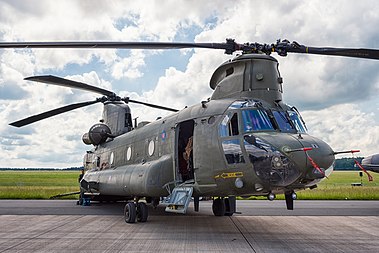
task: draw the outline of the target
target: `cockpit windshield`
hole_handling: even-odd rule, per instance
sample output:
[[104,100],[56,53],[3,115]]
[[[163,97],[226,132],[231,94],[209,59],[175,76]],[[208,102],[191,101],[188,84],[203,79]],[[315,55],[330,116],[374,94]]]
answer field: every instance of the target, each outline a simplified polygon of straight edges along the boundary
[[272,111],[272,112],[277,123],[279,127],[280,131],[285,132],[296,132],[293,125],[291,125],[290,120],[287,116],[285,111]]
[[296,128],[297,131],[301,133],[306,133],[306,129],[301,119],[300,119],[298,114],[294,111],[288,111],[289,116],[293,124]]
[[274,130],[274,129],[270,121],[266,112],[260,109],[253,109],[251,110],[242,110],[242,115],[244,131],[245,132],[270,130]]
[[[278,131],[288,133],[305,133],[307,132],[305,124],[295,107],[286,111],[282,106],[279,106],[274,108],[266,106],[261,102],[253,100],[245,100],[243,101],[236,101],[231,104],[228,109],[230,110],[224,117],[220,125],[219,130],[219,136],[226,137],[239,135],[242,131],[244,133],[258,131]],[[242,128],[240,125],[242,122]]]

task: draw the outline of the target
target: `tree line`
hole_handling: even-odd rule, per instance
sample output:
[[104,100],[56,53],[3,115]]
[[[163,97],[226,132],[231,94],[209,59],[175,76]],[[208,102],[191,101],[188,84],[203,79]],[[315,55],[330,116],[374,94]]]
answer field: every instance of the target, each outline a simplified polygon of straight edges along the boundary
[[356,158],[344,158],[336,159],[334,170],[358,170],[360,169],[355,166],[355,160],[357,160],[360,164],[364,157],[358,157]]

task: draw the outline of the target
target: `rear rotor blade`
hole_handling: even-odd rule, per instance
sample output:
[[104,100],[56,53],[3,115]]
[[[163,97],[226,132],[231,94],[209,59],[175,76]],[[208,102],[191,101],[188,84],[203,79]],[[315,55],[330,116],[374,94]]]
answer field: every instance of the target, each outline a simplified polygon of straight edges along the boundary
[[149,103],[133,100],[132,100],[127,97],[122,100],[126,103],[130,103],[128,102],[133,103],[140,104],[154,108],[159,109],[175,112],[179,111],[179,110],[167,107],[162,106]]
[[69,105],[52,110],[36,115],[8,124],[17,127],[21,127],[41,120],[57,115],[63,113],[79,108],[91,105],[103,101],[102,99],[98,99],[94,101],[93,101],[78,103]]
[[63,78],[50,75],[47,75],[43,76],[34,76],[25,78],[24,80],[40,82],[50,84],[56,85],[73,88],[89,91],[104,95],[110,97],[114,97],[116,96],[114,92],[110,91],[100,88],[83,83],[66,79]]
[[323,48],[313,47],[304,47],[306,48],[298,52],[297,50],[291,51],[290,50],[287,52],[293,52],[302,53],[313,54],[326,55],[337,56],[352,57],[359,58],[374,59],[379,60],[379,50],[372,49],[358,48],[360,49],[346,48],[331,48],[327,47]]
[[344,48],[322,47],[310,47],[303,45],[301,45],[295,41],[291,43],[287,40],[282,41],[278,40],[276,45],[269,46],[265,44],[263,47],[269,51],[277,52],[281,56],[285,56],[289,53],[297,53],[314,54],[323,55],[338,56],[359,58],[372,59],[379,60],[379,50],[375,49],[361,48]]

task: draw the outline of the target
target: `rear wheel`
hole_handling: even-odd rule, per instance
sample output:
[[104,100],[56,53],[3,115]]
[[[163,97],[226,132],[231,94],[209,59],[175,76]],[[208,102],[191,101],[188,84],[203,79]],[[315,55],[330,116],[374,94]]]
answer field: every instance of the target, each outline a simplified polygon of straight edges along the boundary
[[131,202],[129,202],[125,205],[124,210],[124,218],[126,223],[135,223],[136,217],[136,207],[135,203]]
[[148,209],[147,205],[143,202],[139,202],[137,205],[137,221],[140,222],[146,222],[148,217]]

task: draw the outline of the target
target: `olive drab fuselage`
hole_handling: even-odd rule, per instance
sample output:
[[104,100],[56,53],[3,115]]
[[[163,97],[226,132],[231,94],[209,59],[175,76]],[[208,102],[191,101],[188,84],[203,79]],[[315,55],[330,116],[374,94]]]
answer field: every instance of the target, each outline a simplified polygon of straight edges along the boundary
[[128,198],[141,197],[165,197],[176,186],[182,184],[193,186],[193,196],[210,196],[215,197],[232,196],[265,195],[269,193],[284,193],[312,187],[333,170],[334,156],[332,149],[324,142],[307,134],[305,125],[296,108],[286,105],[282,100],[282,81],[278,69],[278,62],[271,56],[245,54],[221,65],[212,76],[210,85],[214,91],[210,99],[177,112],[153,122],[141,122],[138,127],[132,128],[130,112],[129,108],[121,108],[119,114],[116,106],[111,113],[103,113],[104,123],[110,127],[111,135],[85,155],[84,166],[87,171],[83,179],[87,184],[81,187],[88,193]]

